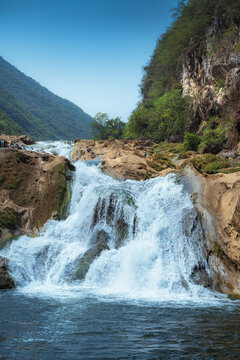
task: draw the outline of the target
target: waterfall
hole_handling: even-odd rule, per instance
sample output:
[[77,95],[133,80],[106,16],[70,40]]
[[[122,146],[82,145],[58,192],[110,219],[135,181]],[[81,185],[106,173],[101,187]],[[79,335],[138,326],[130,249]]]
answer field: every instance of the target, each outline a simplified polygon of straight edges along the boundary
[[0,140],[0,147],[3,148],[5,147],[5,141],[4,140]]
[[181,184],[177,184],[175,175],[143,181],[118,181],[102,173],[99,167],[80,161],[76,163],[76,170],[72,186],[72,196],[68,218],[61,221],[50,220],[37,238],[22,236],[1,251],[1,255],[9,259],[10,271],[18,287],[24,291],[57,291],[63,289],[70,291],[87,291],[98,294],[123,296],[133,298],[181,298],[209,296],[210,291],[204,288],[210,284],[210,275],[204,255],[203,236],[196,212],[187,194]]

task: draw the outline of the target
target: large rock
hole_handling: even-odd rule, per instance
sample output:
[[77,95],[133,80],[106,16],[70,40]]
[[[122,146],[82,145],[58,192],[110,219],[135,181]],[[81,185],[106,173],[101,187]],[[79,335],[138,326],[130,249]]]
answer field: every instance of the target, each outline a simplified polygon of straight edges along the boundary
[[154,160],[151,155],[147,154],[150,149],[155,145],[152,141],[146,140],[117,140],[113,139],[111,140],[100,141],[86,140],[77,141],[74,147],[72,155],[72,160],[82,160],[86,161],[97,160],[102,160],[102,168],[105,173],[119,179],[123,179],[146,180],[146,179],[158,176],[164,176],[170,172],[175,172],[175,168],[170,168],[167,163],[160,166]]
[[9,274],[8,272],[7,263],[7,259],[0,256],[0,289],[10,289],[15,288],[15,285],[13,280]]
[[0,148],[0,240],[4,241],[13,235],[18,234],[36,235],[48,219],[60,219],[66,210],[68,202],[70,198],[70,189],[68,173],[74,168],[66,158],[47,154],[41,154],[30,151],[13,148]]
[[76,269],[73,275],[71,276],[70,281],[77,280],[83,280],[85,277],[88,271],[90,266],[97,257],[105,250],[109,250],[108,242],[109,238],[105,231],[101,230],[93,236],[91,240],[90,239],[90,244],[93,244],[77,261],[75,268]]
[[12,147],[19,148],[27,146],[25,145],[30,145],[35,144],[35,140],[31,139],[29,136],[25,135],[16,136],[10,135],[0,134],[0,146],[2,141],[2,147]]
[[[183,170],[183,181],[186,188],[192,196],[193,202],[198,210],[205,235],[205,246],[207,254],[207,260],[212,273],[216,288],[224,293],[231,294],[240,294],[240,200],[240,172],[229,174],[202,175],[192,168],[188,167]],[[200,275],[193,274],[195,280]]]

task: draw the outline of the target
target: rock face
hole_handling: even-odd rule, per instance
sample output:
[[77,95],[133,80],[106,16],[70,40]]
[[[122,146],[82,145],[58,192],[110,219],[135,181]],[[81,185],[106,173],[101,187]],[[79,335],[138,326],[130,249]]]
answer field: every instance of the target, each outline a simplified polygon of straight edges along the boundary
[[13,148],[0,148],[0,237],[2,245],[0,241],[0,247],[3,245],[3,241],[16,234],[22,234],[33,235],[37,234],[46,221],[52,218],[56,219],[60,218],[66,209],[67,204],[70,197],[70,190],[68,172],[74,169],[68,160],[63,157],[55,156],[47,154],[41,154],[30,151]]
[[205,232],[206,242],[207,259],[209,266],[212,271],[217,289],[224,293],[231,294],[240,294],[240,197],[240,173],[227,174],[203,175],[199,173],[194,169],[189,167],[184,169],[183,174],[183,180],[187,188],[192,195],[193,201],[197,208],[201,218],[202,226]]
[[9,274],[8,272],[7,265],[7,260],[6,258],[0,257],[0,288],[1,290],[6,289],[10,289],[15,288],[15,285],[13,280]]
[[[193,45],[189,44],[189,50],[183,54],[181,80],[184,95],[190,96],[193,100],[193,108],[199,127],[200,133],[205,121],[208,121],[210,117],[218,117],[230,121],[231,118],[231,132],[230,130],[227,146],[232,147],[236,145],[240,139],[240,99],[239,95],[240,87],[240,56],[239,35],[240,31],[236,24],[226,24],[227,20],[216,10],[214,21],[207,32],[207,37],[205,43],[200,48]],[[202,52],[201,48],[208,50]]]
[[[163,163],[161,167],[154,166],[154,159],[149,154],[147,155],[148,150],[153,147],[154,143],[152,141],[140,140],[117,140],[113,139],[111,140],[102,141],[82,140],[76,142],[72,155],[72,160],[82,160],[86,161],[97,160],[102,160],[103,170],[106,174],[113,176],[120,179],[126,179],[145,180],[152,177],[163,176],[170,172],[176,172],[173,163],[171,168],[168,163]],[[146,152],[146,157],[143,156]]]

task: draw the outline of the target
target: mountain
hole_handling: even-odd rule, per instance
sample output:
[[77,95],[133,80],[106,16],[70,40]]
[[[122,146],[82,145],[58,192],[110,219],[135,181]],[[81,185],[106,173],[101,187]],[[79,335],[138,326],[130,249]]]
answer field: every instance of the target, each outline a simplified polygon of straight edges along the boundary
[[0,132],[5,133],[11,135],[17,135],[25,133],[30,135],[36,139],[39,138],[44,138],[45,134],[51,135],[51,133],[48,128],[49,127],[44,127],[43,123],[37,118],[32,115],[21,105],[17,101],[13,95],[0,86],[0,117],[2,121],[0,124]]
[[[0,57],[0,110],[6,114],[4,115],[12,120],[11,125],[9,121],[9,126],[14,133],[24,132],[26,134],[33,137],[38,140],[53,140],[62,139],[71,140],[77,137],[82,138],[91,138],[91,126],[92,118],[80,108],[69,101],[54,94],[34,80],[24,74]],[[0,132],[1,130],[2,117],[0,117]],[[6,123],[6,117],[4,123]]]
[[178,6],[174,11],[174,21],[164,34],[159,38],[154,52],[149,63],[145,68],[145,73],[141,85],[142,101],[133,112],[127,125],[126,137],[150,138],[156,141],[168,141],[181,142],[186,132],[199,134],[201,143],[198,147],[206,151],[218,152],[223,148],[230,148],[236,145],[240,139],[240,27],[240,0],[183,0],[178,2]]
[[16,135],[14,134],[18,135],[23,132],[20,126],[7,116],[5,112],[1,110],[0,111],[0,135],[1,133],[3,134]]

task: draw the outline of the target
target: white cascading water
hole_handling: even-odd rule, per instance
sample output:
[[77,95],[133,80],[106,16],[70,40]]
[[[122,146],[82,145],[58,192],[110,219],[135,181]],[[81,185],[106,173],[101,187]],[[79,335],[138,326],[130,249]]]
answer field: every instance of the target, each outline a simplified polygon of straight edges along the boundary
[[[26,292],[44,292],[53,294],[61,291],[74,292],[86,292],[94,294],[121,296],[125,298],[180,299],[211,297],[211,292],[195,282],[193,274],[199,269],[204,269],[205,274],[210,274],[205,260],[201,230],[192,204],[182,185],[176,183],[175,175],[138,182],[129,180],[120,182],[102,173],[99,167],[79,161],[75,163],[76,168],[72,188],[72,197],[68,217],[61,221],[48,221],[38,238],[21,237],[2,250],[1,255],[9,259],[11,273],[19,288]],[[59,141],[56,146],[60,155],[69,153],[71,146]],[[52,152],[54,147],[42,142],[41,146],[46,151]]]

